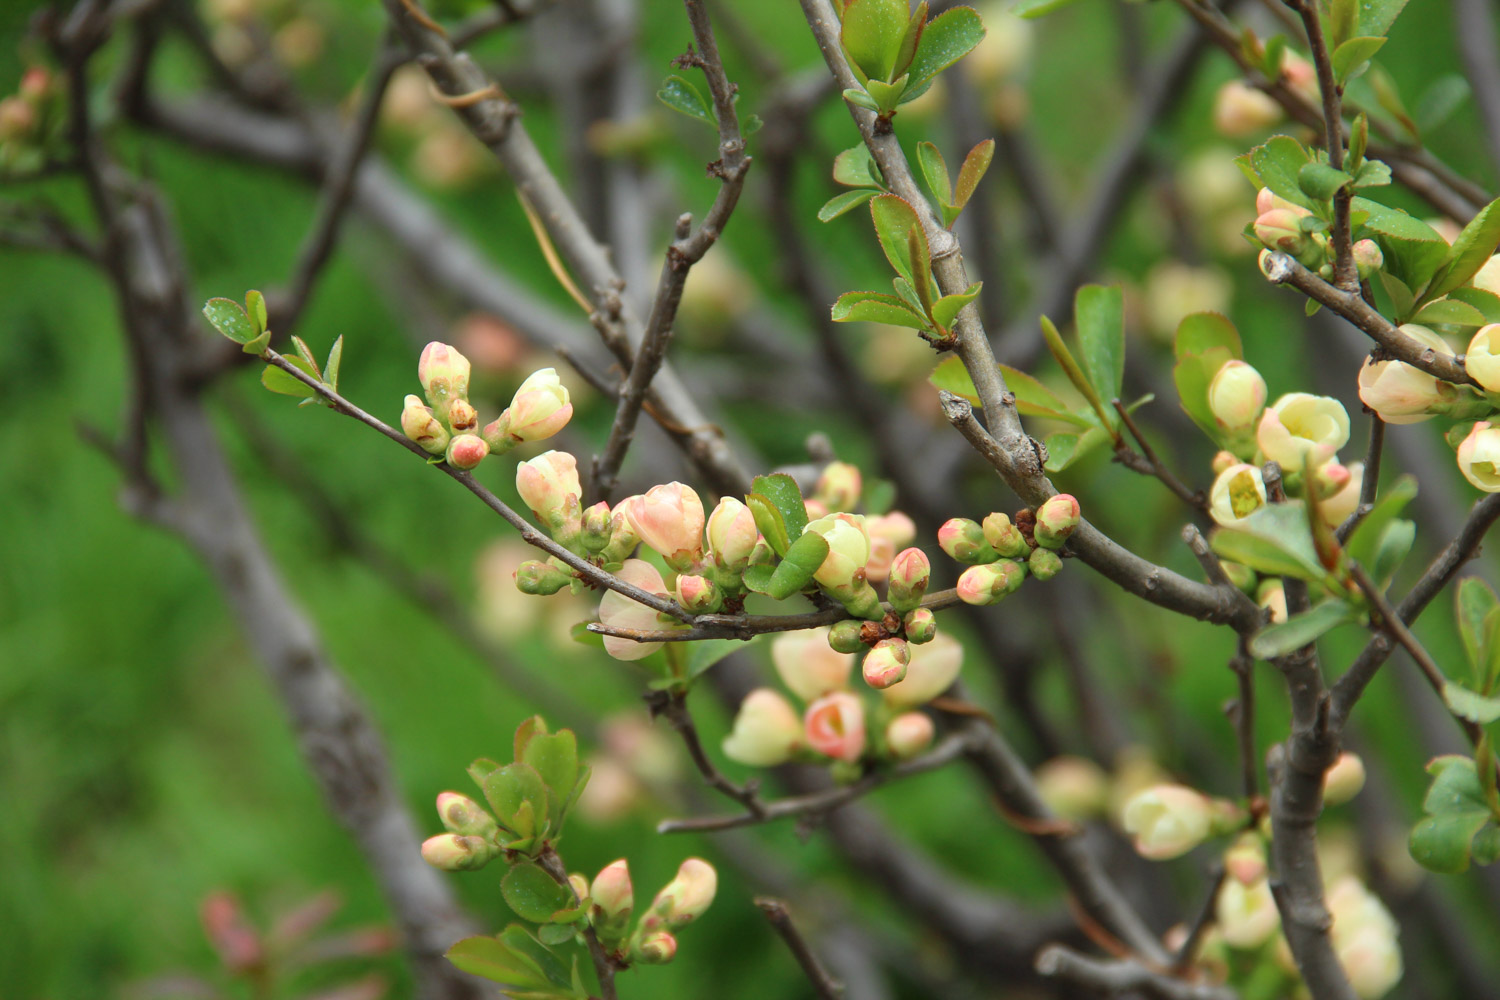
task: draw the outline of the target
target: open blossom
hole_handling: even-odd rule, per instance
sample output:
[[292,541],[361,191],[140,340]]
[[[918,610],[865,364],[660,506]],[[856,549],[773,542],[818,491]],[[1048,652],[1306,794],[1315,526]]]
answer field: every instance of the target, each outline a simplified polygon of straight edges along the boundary
[[[624,628],[655,630],[664,627],[655,611],[611,589],[601,599],[599,615],[601,623]],[[664,597],[668,596],[668,590],[658,570],[649,563],[638,559],[627,559],[616,575],[622,580],[650,593]],[[660,642],[636,642],[630,639],[613,636],[603,636],[605,651],[614,658],[627,661],[644,658],[661,646]]]
[[1500,392],[1500,324],[1487,324],[1476,331],[1467,349],[1464,363],[1465,371],[1488,392]]
[[910,658],[904,679],[884,689],[882,695],[887,705],[894,709],[914,708],[923,705],[942,694],[956,679],[962,666],[963,648],[959,642],[946,633],[940,631],[930,642],[909,646]]
[[676,481],[651,488],[645,495],[630,498],[626,511],[635,532],[646,545],[659,553],[674,569],[685,570],[701,559],[705,516],[701,500],[692,488]]
[[1288,474],[1302,470],[1305,456],[1311,456],[1313,466],[1322,465],[1331,459],[1349,439],[1349,419],[1343,405],[1335,399],[1304,393],[1291,393],[1282,396],[1264,412],[1257,431],[1257,444],[1268,460],[1277,462]]
[[494,447],[495,441],[502,438],[512,443],[538,441],[553,436],[567,424],[573,413],[568,391],[553,368],[544,368],[530,375],[517,390],[510,405],[497,420],[485,427],[485,437]]
[[1268,499],[1261,468],[1247,463],[1238,463],[1223,470],[1216,478],[1210,490],[1210,513],[1215,522],[1223,526],[1229,526],[1265,504]]
[[853,763],[863,755],[866,741],[864,709],[861,699],[850,692],[835,692],[821,698],[809,705],[804,716],[804,731],[807,744],[818,752],[835,759]]
[[795,710],[785,697],[768,687],[751,691],[741,703],[731,731],[722,744],[723,752],[731,759],[750,766],[767,767],[786,763],[803,743],[803,725]]
[[1403,969],[1400,947],[1397,941],[1397,924],[1382,902],[1354,876],[1347,875],[1340,878],[1326,890],[1326,903],[1333,920],[1330,931],[1333,947],[1357,995],[1364,1000],[1376,1000],[1390,990],[1401,977]]
[[[1358,377],[1360,399],[1367,406],[1376,411],[1384,422],[1395,424],[1410,424],[1430,419],[1439,405],[1454,398],[1456,387],[1401,361],[1372,361],[1366,358]],[[1441,355],[1451,357],[1453,352],[1447,343],[1431,329],[1415,324],[1404,324],[1400,331]]]
[[1209,799],[1195,790],[1182,785],[1164,784],[1147,788],[1136,795],[1125,805],[1122,824],[1126,833],[1133,837],[1136,849],[1142,856],[1155,860],[1171,859],[1188,853],[1210,834],[1214,809]]
[[865,567],[870,558],[870,543],[864,516],[840,512],[826,515],[809,523],[804,530],[821,535],[829,543],[829,553],[813,575],[817,582],[832,590],[847,588],[864,578]]
[[1481,421],[1476,423],[1470,432],[1457,449],[1457,460],[1460,471],[1470,483],[1486,493],[1500,492],[1500,427],[1495,426],[1489,421]]
[[802,700],[810,702],[829,692],[846,689],[854,660],[854,655],[838,652],[829,646],[827,627],[784,633],[778,636],[771,642],[771,655],[776,671],[787,687]]

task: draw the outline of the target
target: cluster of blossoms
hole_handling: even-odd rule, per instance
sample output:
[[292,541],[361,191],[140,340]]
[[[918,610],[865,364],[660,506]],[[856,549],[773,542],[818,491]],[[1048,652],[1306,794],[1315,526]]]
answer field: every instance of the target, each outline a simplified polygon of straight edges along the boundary
[[[1257,195],[1256,205],[1257,217],[1253,225],[1255,235],[1268,249],[1287,254],[1306,266],[1319,272],[1326,279],[1332,277],[1332,250],[1327,235],[1320,226],[1325,225],[1310,211],[1273,193],[1269,189],[1261,188]],[[1368,279],[1384,265],[1384,257],[1380,248],[1372,239],[1363,239],[1353,243],[1352,252],[1361,279]]]
[[[1253,86],[1238,77],[1223,84],[1216,95],[1212,116],[1216,130],[1225,137],[1238,138],[1262,134],[1283,120],[1285,114],[1280,104],[1266,92]],[[1287,48],[1283,53],[1280,69],[1282,81],[1292,90],[1316,105],[1320,100],[1316,69],[1306,58]]]
[[957,594],[966,603],[979,606],[995,604],[1018,589],[1028,574],[1046,581],[1062,570],[1060,551],[1080,521],[1081,515],[1078,501],[1070,494],[1058,494],[1045,501],[1034,512],[1023,508],[1013,519],[1004,513],[992,512],[980,523],[967,518],[953,518],[943,524],[938,533],[939,545],[949,557],[967,566],[958,580]]

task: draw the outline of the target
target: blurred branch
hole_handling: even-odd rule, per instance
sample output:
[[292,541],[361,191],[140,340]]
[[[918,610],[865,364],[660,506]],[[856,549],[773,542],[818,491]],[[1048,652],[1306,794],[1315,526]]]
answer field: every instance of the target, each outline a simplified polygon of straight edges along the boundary
[[813,952],[793,922],[785,904],[781,900],[758,896],[754,901],[792,952],[820,1000],[838,1000],[843,995],[844,987],[832,978]]
[[1485,135],[1492,167],[1500,171],[1500,56],[1497,52],[1496,22],[1490,0],[1454,0],[1453,11],[1456,44]]
[[1194,983],[1159,972],[1133,960],[1103,960],[1089,957],[1062,945],[1051,945],[1037,955],[1036,970],[1044,976],[1057,978],[1103,995],[1141,994],[1161,1000],[1233,1000],[1238,995],[1226,987]]

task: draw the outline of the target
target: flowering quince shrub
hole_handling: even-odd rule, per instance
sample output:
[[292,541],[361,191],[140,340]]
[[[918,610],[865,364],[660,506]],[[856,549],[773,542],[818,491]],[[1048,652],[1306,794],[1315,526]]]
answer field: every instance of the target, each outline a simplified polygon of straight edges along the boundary
[[[815,436],[805,462],[743,461],[671,363],[678,321],[695,313],[731,327],[754,292],[715,248],[737,210],[755,149],[788,184],[816,103],[792,93],[750,114],[720,55],[713,10],[685,0],[691,43],[657,93],[664,106],[714,131],[713,203],[677,220],[654,293],[629,286],[545,165],[514,100],[463,49],[468,41],[537,12],[504,2],[476,21],[444,26],[416,0],[384,0],[392,34],[351,137],[325,165],[323,204],[290,291],[206,300],[202,316],[231,343],[223,357],[259,359],[265,389],[363,422],[465,488],[530,548],[498,572],[508,595],[568,617],[571,640],[636,684],[650,717],[675,732],[701,781],[731,804],[718,814],[676,786],[661,799],[695,815],[660,820],[659,833],[712,833],[788,819],[838,829],[855,799],[961,761],[974,768],[1001,821],[1035,842],[1068,891],[1074,933],[985,934],[968,911],[989,899],[879,831],[840,843],[879,890],[922,919],[960,962],[1028,979],[1025,995],[1377,999],[1394,990],[1405,969],[1399,924],[1362,857],[1319,820],[1379,777],[1344,741],[1366,688],[1399,645],[1469,748],[1406,768],[1427,791],[1402,822],[1410,868],[1452,875],[1500,860],[1500,801],[1492,729],[1500,720],[1500,598],[1478,574],[1457,579],[1500,511],[1500,209],[1421,144],[1443,93],[1408,108],[1377,57],[1403,0],[1287,0],[1295,33],[1269,35],[1197,0],[1176,3],[1237,67],[1211,103],[1230,183],[1203,167],[1183,200],[1243,249],[1242,278],[1298,291],[1310,324],[1320,310],[1369,337],[1374,347],[1346,365],[1326,354],[1355,413],[1309,372],[1288,371],[1224,299],[1229,281],[1205,268],[1153,269],[1144,295],[1122,283],[1074,281],[1096,261],[1061,259],[1064,287],[1020,320],[1037,358],[992,335],[1003,267],[971,281],[967,260],[984,259],[997,151],[1024,177],[1028,22],[1068,0],[1028,0],[984,8],[902,0],[801,0],[806,22],[851,121],[820,166],[839,190],[806,220],[866,246],[882,273],[875,290],[833,288],[799,238],[784,189],[771,214],[791,228],[775,237],[822,333],[845,419],[870,432],[885,481]],[[618,362],[606,373],[558,348],[598,393],[592,400],[558,367],[503,357],[515,332],[477,324],[419,351],[412,392],[368,411],[340,386],[345,337],[320,354],[292,330],[345,210],[381,173],[358,174],[385,88],[434,185],[455,186],[478,172],[444,153],[464,123],[510,174],[543,260]],[[521,1000],[617,1000],[619,973],[671,962],[719,893],[715,864],[687,856],[663,888],[637,905],[628,859],[571,871],[560,848],[591,787],[613,810],[636,789],[680,781],[617,731],[596,754],[537,714],[517,728],[507,757],[469,765],[477,796],[443,790],[416,871],[447,891],[435,874],[503,869],[498,890],[517,922],[445,942],[439,999],[466,997],[471,973]],[[1140,746],[1028,763],[970,685],[1022,633],[1056,641],[1087,731],[1122,715],[1088,684],[1083,589],[1097,583],[1220,639],[1238,781],[1175,771]],[[182,255],[156,243],[167,228],[91,130],[88,65],[98,5],[82,3],[71,28],[44,25],[67,74],[34,67],[0,104],[0,172],[39,176],[83,165],[104,236],[83,238],[43,208],[23,236],[106,263],[142,344],[181,284],[151,278]],[[1386,427],[1436,422],[1463,480],[1481,494],[1453,539],[1418,536],[1416,478],[1395,468]],[[1147,478],[1185,524],[1180,552],[1137,553],[1109,533],[1146,520],[1087,475],[1104,456]],[[859,364],[916,356],[894,379],[987,479],[930,482],[946,460],[847,358],[837,323],[872,341]],[[1202,900],[1169,929],[1123,885],[1109,839],[1160,865],[1208,862]],[[258,81],[254,0],[224,4],[206,54],[264,114],[287,101]],[[141,352],[139,399],[163,421],[201,418],[195,372],[216,362]],[[946,151],[916,131],[957,85],[988,87],[983,119],[1004,134]],[[657,122],[591,124],[588,155],[644,164],[666,128]],[[778,900],[758,901],[819,998],[839,996],[840,986]],[[1418,615],[1451,583],[1460,662],[1438,662],[1411,629]],[[255,967],[262,942],[222,900],[204,922],[234,970]],[[622,475],[643,416],[681,446],[687,465]],[[1282,684],[1287,722],[1269,743],[1255,712],[1261,674]],[[287,65],[304,65],[322,37],[297,18],[284,23],[275,44]],[[153,518],[172,519],[146,461],[116,450]],[[117,87],[147,120],[171,120],[130,72]],[[1146,430],[1179,418],[1187,471]],[[507,404],[482,385],[485,367],[524,373]],[[1062,748],[1036,704],[1017,698],[1042,748]],[[1429,221],[1385,203],[1396,186],[1445,216]],[[1332,665],[1335,629],[1366,644],[1349,664]],[[700,735],[713,695],[729,699],[724,729]],[[1107,637],[1118,661],[1132,656],[1124,623]],[[1156,350],[1171,370],[1156,381],[1139,371]],[[1157,331],[1157,346],[1127,340],[1136,326]],[[762,402],[756,420],[795,423]],[[154,21],[135,57],[152,57]]]

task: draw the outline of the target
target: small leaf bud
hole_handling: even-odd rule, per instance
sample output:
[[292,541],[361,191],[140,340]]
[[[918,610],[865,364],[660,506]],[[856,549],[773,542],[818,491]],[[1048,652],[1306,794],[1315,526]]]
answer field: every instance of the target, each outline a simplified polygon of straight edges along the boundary
[[984,519],[982,526],[984,538],[997,554],[1004,558],[1020,558],[1026,556],[1031,547],[1018,527],[1013,523],[1008,515],[998,512],[993,512]]
[[834,650],[840,653],[850,654],[858,652],[864,649],[865,645],[861,636],[862,623],[856,620],[846,619],[833,624],[828,635],[828,644]]
[[522,562],[517,568],[514,575],[518,591],[535,596],[549,596],[555,594],[570,583],[573,578],[572,574],[561,570],[545,561],[529,560]]
[[972,565],[991,563],[999,556],[986,540],[983,529],[979,523],[967,518],[952,518],[939,527],[938,538],[940,546],[949,557],[961,563]]
[[919,605],[926,592],[930,580],[931,564],[926,554],[916,547],[903,549],[892,561],[888,585],[888,596],[893,607],[900,612],[911,611]]
[[456,435],[449,441],[446,453],[446,461],[456,468],[467,471],[477,467],[489,453],[488,447],[480,436],[465,433]]
[[930,609],[918,608],[907,613],[903,620],[903,626],[908,642],[914,644],[923,644],[931,641],[937,635],[937,626],[935,616]]
[[405,398],[401,419],[403,433],[430,454],[445,454],[451,436],[433,414],[432,410],[421,402],[419,397],[409,394]]
[[869,651],[863,660],[862,671],[864,679],[871,687],[882,690],[904,679],[910,659],[910,650],[906,640],[893,638],[879,641]]
[[658,931],[645,936],[635,950],[636,961],[642,964],[666,964],[675,957],[677,946],[676,938],[668,931]]
[[446,871],[477,870],[487,864],[496,855],[496,848],[483,838],[475,836],[461,836],[452,832],[428,838],[423,844],[421,850],[423,859],[432,866]]
[[1035,512],[1036,520],[1033,536],[1038,546],[1053,549],[1060,549],[1081,521],[1081,513],[1079,503],[1071,494],[1057,494],[1044,502]]
[[455,434],[474,432],[477,426],[478,414],[474,407],[466,399],[456,399],[451,401],[448,410],[448,418],[451,429]]
[[932,744],[935,733],[934,725],[930,717],[922,712],[913,711],[903,713],[892,719],[886,728],[885,739],[892,756],[898,759],[907,759],[915,756],[925,750]]
[[722,591],[714,582],[703,576],[684,574],[678,577],[676,583],[676,594],[678,602],[687,610],[695,614],[709,614],[717,611],[723,606]]
[[1026,564],[1032,576],[1041,581],[1046,581],[1057,575],[1063,569],[1063,561],[1056,551],[1046,548],[1039,547],[1032,551]]
[[1331,806],[1340,805],[1353,799],[1363,787],[1366,777],[1366,772],[1362,760],[1357,754],[1344,751],[1324,774],[1323,789],[1325,804]]
[[1024,579],[1025,572],[1019,563],[1011,560],[1002,560],[992,563],[972,566],[965,570],[958,580],[957,591],[959,598],[966,603],[980,606],[996,603],[1016,590]]
[[488,837],[497,830],[497,822],[485,809],[469,797],[453,792],[443,792],[437,797],[436,804],[439,816],[444,826],[449,832],[465,836]]

